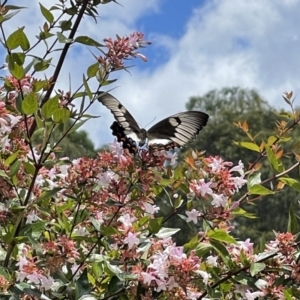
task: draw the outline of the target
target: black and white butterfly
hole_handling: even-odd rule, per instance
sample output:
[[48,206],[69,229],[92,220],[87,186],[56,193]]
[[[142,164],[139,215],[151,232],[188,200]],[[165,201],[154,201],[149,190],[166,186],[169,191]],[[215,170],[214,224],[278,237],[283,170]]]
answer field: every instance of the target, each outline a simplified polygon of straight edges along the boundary
[[112,112],[116,121],[110,127],[117,138],[118,142],[123,142],[123,148],[129,150],[129,152],[135,154],[137,151],[138,146],[141,147],[147,144],[149,148],[153,147],[167,149],[176,147],[180,147],[186,144],[195,137],[199,132],[207,123],[209,116],[205,113],[198,111],[187,111],[176,114],[164,119],[157,123],[148,130],[139,127],[136,121],[126,108],[114,97],[110,93],[99,92],[98,100]]

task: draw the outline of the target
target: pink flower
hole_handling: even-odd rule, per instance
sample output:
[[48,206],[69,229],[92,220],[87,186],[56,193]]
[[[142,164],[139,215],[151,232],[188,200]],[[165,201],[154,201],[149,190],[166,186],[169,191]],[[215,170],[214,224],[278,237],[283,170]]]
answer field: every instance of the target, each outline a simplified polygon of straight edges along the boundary
[[227,204],[228,197],[227,197],[222,194],[218,195],[216,194],[212,194],[212,196],[213,200],[211,204],[216,207],[221,207],[219,206],[225,207]]
[[126,229],[132,227],[132,223],[136,220],[136,217],[132,217],[131,215],[127,214],[123,215],[118,218],[119,223],[120,221]]
[[128,244],[129,249],[132,249],[134,245],[140,244],[139,243],[139,238],[138,240],[137,235],[136,233],[128,232],[128,234],[126,238],[124,239],[124,243]]
[[186,221],[187,222],[191,222],[192,220],[194,224],[197,224],[198,220],[198,217],[200,214],[197,210],[193,209],[190,211],[186,211],[186,214],[188,217]]

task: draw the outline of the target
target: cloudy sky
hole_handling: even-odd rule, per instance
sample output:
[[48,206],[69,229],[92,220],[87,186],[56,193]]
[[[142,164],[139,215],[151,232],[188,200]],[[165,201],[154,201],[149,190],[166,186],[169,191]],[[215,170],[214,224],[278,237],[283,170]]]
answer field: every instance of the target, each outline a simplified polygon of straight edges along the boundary
[[[294,0],[184,0],[117,0],[121,5],[111,3],[99,6],[97,24],[87,16],[78,31],[78,35],[88,35],[101,42],[106,37],[124,36],[136,31],[144,32],[145,36],[153,44],[142,52],[150,59],[147,63],[137,60],[130,62],[136,66],[131,68],[129,73],[124,71],[113,75],[119,79],[112,87],[116,87],[113,93],[128,109],[135,117],[141,126],[145,126],[177,112],[185,110],[185,104],[191,96],[202,95],[211,90],[231,86],[239,86],[245,88],[254,88],[274,106],[288,108],[281,98],[282,92],[293,90],[295,95],[299,94],[300,82],[300,41],[299,37],[300,19],[300,1]],[[99,56],[95,49],[86,49],[74,44],[65,62],[65,66],[56,87],[68,91],[70,84],[73,92],[81,83],[83,74],[94,61],[90,51]],[[23,0],[22,5],[29,7],[10,22],[5,23],[4,30],[9,33],[25,25],[25,32],[29,37],[32,45],[44,21],[40,13],[37,0]],[[85,127],[96,146],[113,141],[109,128],[113,120],[109,111],[97,102],[89,113],[102,117],[88,121]],[[40,46],[34,49],[34,55],[43,56],[46,47]],[[42,2],[46,7],[58,1],[43,0]],[[54,65],[59,52],[52,53]],[[16,0],[8,2],[17,4],[21,2]],[[0,54],[3,59],[3,49]],[[47,74],[51,74],[50,69]]]

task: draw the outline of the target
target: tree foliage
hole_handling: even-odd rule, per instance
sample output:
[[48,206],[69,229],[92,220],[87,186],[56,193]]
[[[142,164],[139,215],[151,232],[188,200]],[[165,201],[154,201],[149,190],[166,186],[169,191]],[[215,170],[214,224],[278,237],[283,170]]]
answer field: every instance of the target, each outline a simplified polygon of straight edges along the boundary
[[[251,142],[244,131],[236,125],[239,121],[242,123],[246,121],[248,130],[254,137],[255,142],[259,145],[264,142],[267,142],[269,137],[274,136],[274,132],[277,120],[286,120],[283,116],[288,115],[288,112],[280,111],[276,110],[254,90],[244,89],[236,87],[210,91],[202,97],[192,97],[187,105],[187,109],[194,109],[206,111],[211,116],[206,127],[199,135],[191,146],[200,149],[205,149],[208,155],[219,155],[224,158],[235,162],[236,163],[240,160],[251,165],[258,157],[259,153],[235,144],[234,141],[240,141]],[[293,205],[295,209],[299,212],[298,206],[299,196],[298,192],[289,187],[276,194],[267,196],[262,199],[257,199],[249,204],[248,203],[243,206],[246,210],[254,214],[257,218],[236,218],[236,227],[235,234],[242,239],[249,237],[257,243],[259,239],[264,233],[267,240],[273,238],[273,230],[280,231],[284,231],[287,225],[289,208]],[[300,130],[297,126],[289,134],[291,139],[280,145],[286,154],[282,159],[287,167],[292,166],[291,155],[291,149],[295,148],[293,144],[297,147],[296,138],[300,134]],[[261,170],[261,177],[265,178],[272,175],[273,173],[268,162],[263,162]],[[297,170],[293,170],[293,176],[299,177]],[[268,188],[272,188],[271,184]]]

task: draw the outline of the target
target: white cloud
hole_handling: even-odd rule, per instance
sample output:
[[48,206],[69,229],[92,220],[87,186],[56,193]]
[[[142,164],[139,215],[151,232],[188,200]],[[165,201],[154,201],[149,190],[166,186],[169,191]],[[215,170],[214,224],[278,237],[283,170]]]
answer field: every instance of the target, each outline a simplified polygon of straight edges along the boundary
[[169,59],[150,73],[136,69],[131,70],[131,77],[124,73],[118,82],[119,87],[114,93],[130,110],[143,126],[156,117],[156,121],[173,113],[183,110],[185,104],[190,96],[203,94],[211,89],[227,86],[238,86],[256,89],[275,106],[287,107],[281,99],[282,92],[293,89],[296,93],[300,86],[299,73],[299,45],[298,30],[300,23],[297,12],[300,8],[300,3],[296,1],[226,0],[222,1],[207,1],[206,6],[195,9],[187,25],[185,34],[178,40],[165,36],[159,35],[154,39],[169,52]]
[[[182,25],[186,32],[178,39],[152,31],[149,23],[142,24],[142,16],[159,13],[162,0],[143,1],[137,0],[118,0],[122,6],[112,3],[100,6],[98,24],[86,17],[77,34],[88,35],[101,42],[104,37],[113,37],[117,34],[127,35],[136,30],[137,21],[145,30],[146,38],[152,37],[158,52],[160,48],[167,52],[168,60],[154,68],[150,61],[145,65],[148,69],[131,68],[130,73],[118,72],[119,81],[111,87],[119,87],[112,92],[132,113],[142,127],[156,118],[152,125],[164,117],[185,109],[185,104],[190,96],[201,95],[212,89],[227,86],[237,86],[255,88],[275,106],[285,106],[280,97],[284,90],[293,90],[296,94],[300,87],[299,68],[299,49],[300,43],[298,29],[300,25],[298,14],[300,7],[300,2],[295,0],[275,0],[271,1],[261,0],[208,0],[204,6],[196,8],[187,23]],[[67,91],[69,84],[69,73],[71,74],[73,91],[81,84],[82,76],[88,65],[93,64],[93,58],[87,49],[74,45],[66,60],[66,64],[57,87]],[[96,104],[91,112],[102,117],[88,122],[85,128],[97,146],[113,140],[109,127],[113,119],[109,111],[101,105]],[[37,28],[45,22],[39,15],[37,1],[24,0],[22,4],[30,6],[30,18],[25,10],[22,14],[23,18],[15,18],[16,22],[10,22],[8,28],[10,32],[25,24],[27,33],[33,38],[37,33]],[[44,6],[49,6],[49,0],[42,0]],[[167,15],[176,22],[176,15]],[[96,49],[91,51],[97,55]],[[40,54],[42,57],[42,51],[39,47]]]

